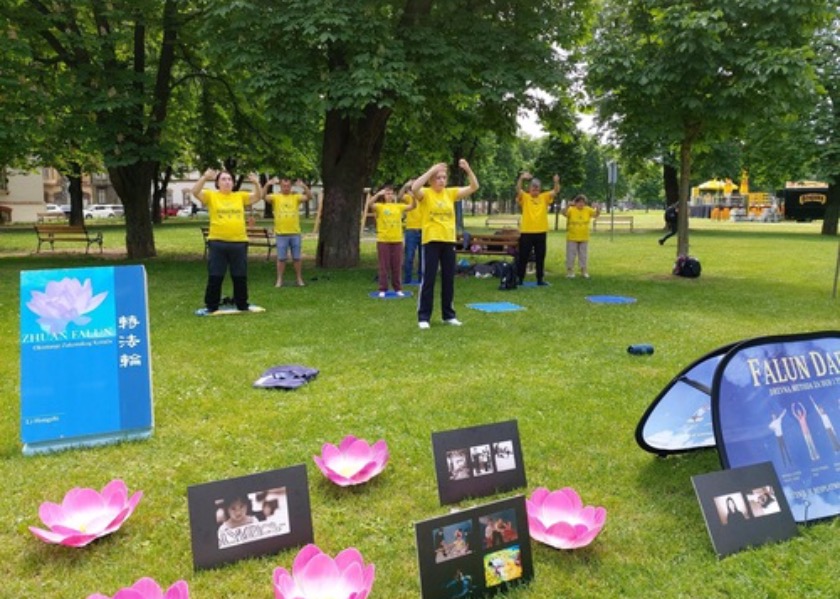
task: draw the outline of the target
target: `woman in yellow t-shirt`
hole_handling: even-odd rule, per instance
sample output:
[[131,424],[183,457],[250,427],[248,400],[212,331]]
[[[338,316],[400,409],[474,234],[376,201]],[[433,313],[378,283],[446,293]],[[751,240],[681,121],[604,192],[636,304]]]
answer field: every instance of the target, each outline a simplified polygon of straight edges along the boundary
[[[413,182],[411,189],[412,194],[416,199],[422,215],[422,264],[423,274],[420,287],[418,306],[418,324],[421,329],[428,329],[434,302],[434,286],[439,266],[441,271],[441,292],[442,314],[444,322],[458,327],[462,324],[456,317],[454,306],[454,282],[456,267],[456,230],[455,203],[475,192],[479,187],[478,180],[466,160],[460,158],[459,166],[468,176],[469,186],[446,188],[448,174],[446,162],[435,164]],[[424,187],[428,181],[429,187]]]
[[574,265],[577,260],[583,278],[589,278],[588,267],[588,243],[590,235],[590,222],[600,214],[600,210],[587,205],[587,197],[581,194],[572,199],[572,204],[561,212],[567,220],[566,266],[567,278],[574,278]]
[[[547,284],[544,280],[544,267],[547,243],[548,219],[548,210],[560,188],[560,178],[556,173],[553,178],[554,186],[550,191],[542,192],[540,180],[532,177],[531,173],[523,172],[519,177],[516,185],[517,193],[516,200],[520,207],[522,215],[518,250],[517,275],[521,284],[526,274],[527,265],[532,249],[535,256],[535,261],[537,285],[541,286]],[[522,184],[525,179],[530,179],[528,192],[522,188]]]
[[[205,308],[208,313],[215,312],[220,307],[222,286],[226,270],[230,270],[233,287],[233,298],[238,310],[244,311],[249,310],[247,280],[247,262],[248,242],[244,208],[260,200],[261,196],[259,180],[255,173],[248,176],[253,186],[253,191],[233,191],[233,176],[229,172],[207,169],[191,190],[194,197],[207,207],[210,221],[208,240],[208,279],[205,292]],[[204,189],[207,179],[215,179],[216,190]]]
[[[411,202],[407,204],[401,202],[397,203],[395,198],[404,196],[408,183],[395,195],[392,185],[386,184],[373,196],[369,195],[365,205],[365,216],[372,206],[375,214],[377,238],[379,296],[384,298],[388,288],[388,280],[390,275],[391,285],[398,296],[403,297],[401,278],[403,251],[403,214],[416,209],[416,202],[410,194]],[[384,202],[377,201],[384,198]]]

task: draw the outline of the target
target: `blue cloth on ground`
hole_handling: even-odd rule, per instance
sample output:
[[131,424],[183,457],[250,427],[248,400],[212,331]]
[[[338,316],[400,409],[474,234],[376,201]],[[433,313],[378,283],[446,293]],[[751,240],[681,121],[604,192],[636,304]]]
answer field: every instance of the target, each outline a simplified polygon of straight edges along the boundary
[[467,307],[480,311],[492,313],[518,311],[525,310],[525,308],[519,305],[509,302],[488,302],[486,303],[475,303],[467,304]]
[[586,296],[587,300],[592,303],[617,304],[628,304],[635,303],[636,299],[632,297],[623,296],[601,295],[594,295],[592,296]]

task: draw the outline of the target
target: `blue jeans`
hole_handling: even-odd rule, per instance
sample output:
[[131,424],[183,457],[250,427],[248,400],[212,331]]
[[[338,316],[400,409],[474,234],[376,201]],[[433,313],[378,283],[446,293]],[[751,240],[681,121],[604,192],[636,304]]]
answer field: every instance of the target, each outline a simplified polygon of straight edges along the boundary
[[404,233],[404,248],[403,271],[403,284],[409,284],[414,280],[412,275],[413,269],[416,255],[417,269],[417,280],[419,281],[422,277],[420,254],[420,250],[422,234],[421,229],[406,229]]

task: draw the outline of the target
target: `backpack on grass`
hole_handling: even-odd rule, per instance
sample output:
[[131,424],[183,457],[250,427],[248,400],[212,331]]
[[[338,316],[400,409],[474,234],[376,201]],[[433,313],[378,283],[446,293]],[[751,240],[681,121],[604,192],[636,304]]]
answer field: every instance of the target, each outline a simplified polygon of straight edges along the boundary
[[499,290],[511,290],[517,288],[518,280],[515,264],[508,262],[501,262],[499,266],[500,274],[500,281]]

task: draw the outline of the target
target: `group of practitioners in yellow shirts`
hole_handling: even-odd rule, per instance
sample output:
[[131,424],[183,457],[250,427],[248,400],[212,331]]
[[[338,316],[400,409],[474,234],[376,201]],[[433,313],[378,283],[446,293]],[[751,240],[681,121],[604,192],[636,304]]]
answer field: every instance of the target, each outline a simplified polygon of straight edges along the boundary
[[[376,217],[379,295],[385,298],[390,282],[396,296],[405,296],[403,284],[414,282],[414,254],[420,253],[418,304],[417,316],[419,329],[429,329],[434,307],[434,290],[439,270],[441,274],[441,314],[443,323],[461,327],[454,306],[454,283],[456,271],[456,203],[478,191],[479,183],[467,160],[461,159],[457,165],[466,174],[468,185],[447,188],[448,170],[446,163],[436,163],[417,178],[409,181],[396,193],[392,185],[386,185],[366,199],[364,215],[372,209]],[[238,310],[248,310],[247,263],[248,241],[244,209],[264,197],[273,207],[277,248],[277,287],[283,286],[286,264],[290,255],[293,263],[296,286],[303,286],[299,205],[311,199],[311,190],[300,179],[294,184],[304,192],[293,193],[291,179],[273,177],[261,188],[256,174],[248,176],[254,187],[252,191],[233,191],[233,178],[230,173],[208,169],[193,187],[192,194],[207,207],[210,221],[208,240],[208,277],[204,299],[206,313],[220,309],[223,278],[229,269],[233,283],[233,302]],[[537,286],[547,285],[544,275],[549,210],[560,188],[560,177],[554,174],[552,190],[542,191],[540,180],[523,171],[516,183],[517,201],[522,212],[517,268],[519,283],[525,279],[529,257],[534,254]],[[578,195],[561,212],[567,219],[566,277],[574,277],[576,261],[582,276],[588,278],[588,246],[590,221],[599,215],[598,209],[587,205],[586,196]],[[215,189],[204,189],[210,179],[215,179]],[[269,193],[271,187],[279,184],[280,193]]]

